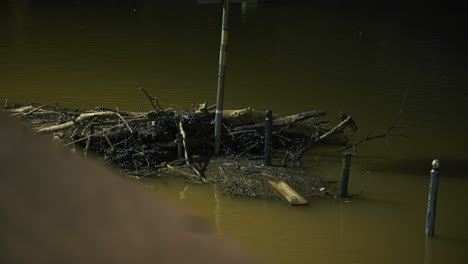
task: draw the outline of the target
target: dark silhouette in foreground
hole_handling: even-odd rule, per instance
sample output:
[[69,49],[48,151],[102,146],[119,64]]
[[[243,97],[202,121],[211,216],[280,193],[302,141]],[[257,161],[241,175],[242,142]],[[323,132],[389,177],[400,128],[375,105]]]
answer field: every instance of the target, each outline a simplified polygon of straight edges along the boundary
[[195,220],[166,205],[152,194],[140,186],[114,174],[109,170],[93,162],[82,159],[65,148],[50,142],[50,138],[33,133],[30,129],[0,112],[0,263],[205,263],[254,263],[243,252],[208,230]]

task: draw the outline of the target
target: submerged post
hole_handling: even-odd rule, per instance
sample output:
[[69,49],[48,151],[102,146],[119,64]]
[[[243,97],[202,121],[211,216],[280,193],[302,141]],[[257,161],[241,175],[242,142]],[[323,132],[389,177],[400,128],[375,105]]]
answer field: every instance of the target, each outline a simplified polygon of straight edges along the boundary
[[435,221],[437,201],[438,186],[439,176],[439,170],[440,164],[439,160],[433,160],[432,165],[432,169],[431,171],[430,182],[428,200],[427,216],[426,223],[426,228],[425,232],[427,237],[431,237],[434,235]]
[[347,152],[349,153],[344,153],[343,161],[341,178],[340,185],[340,190],[339,197],[343,198],[347,196],[348,185],[349,181],[349,176],[351,157],[352,153]]
[[229,4],[229,0],[224,0],[223,3],[222,29],[222,33],[220,50],[219,67],[218,77],[217,94],[217,104],[215,118],[215,155],[219,155],[220,153],[221,130],[222,124],[223,102],[224,92],[224,86],[225,74],[226,62],[228,39],[228,26]]
[[269,166],[271,165],[271,149],[272,139],[271,137],[272,133],[271,128],[272,130],[272,113],[271,109],[266,111],[265,124],[265,134],[264,153],[264,165]]

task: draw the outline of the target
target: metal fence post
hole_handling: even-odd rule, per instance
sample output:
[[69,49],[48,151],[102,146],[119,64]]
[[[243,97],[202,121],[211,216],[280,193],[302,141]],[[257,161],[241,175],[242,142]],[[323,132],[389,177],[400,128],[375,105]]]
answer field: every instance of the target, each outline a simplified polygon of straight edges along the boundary
[[426,223],[426,227],[425,232],[427,237],[431,237],[434,235],[435,223],[436,210],[437,202],[438,184],[439,178],[439,170],[440,164],[439,160],[433,160],[432,165],[428,198],[428,203]]
[[228,41],[228,30],[229,4],[229,0],[224,0],[223,5],[222,30],[221,44],[220,48],[219,69],[218,75],[217,98],[217,104],[215,118],[215,155],[219,155],[220,153],[221,130],[222,126],[223,100],[224,98],[224,87],[225,75],[226,61]]

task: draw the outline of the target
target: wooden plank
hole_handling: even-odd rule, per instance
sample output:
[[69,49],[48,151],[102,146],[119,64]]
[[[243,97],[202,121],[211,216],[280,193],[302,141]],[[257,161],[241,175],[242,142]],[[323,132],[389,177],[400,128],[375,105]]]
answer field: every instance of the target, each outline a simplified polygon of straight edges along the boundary
[[269,184],[282,195],[283,195],[288,202],[292,205],[304,205],[308,204],[308,201],[303,197],[299,194],[286,183],[284,181],[280,181],[276,182],[272,180],[268,180]]

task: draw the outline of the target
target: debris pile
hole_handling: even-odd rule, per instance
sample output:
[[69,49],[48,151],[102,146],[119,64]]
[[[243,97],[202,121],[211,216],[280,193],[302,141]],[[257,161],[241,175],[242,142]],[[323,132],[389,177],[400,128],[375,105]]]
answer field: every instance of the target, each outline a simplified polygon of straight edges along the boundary
[[82,112],[61,107],[36,104],[20,105],[9,105],[5,108],[14,115],[31,123],[34,129],[39,132],[52,134],[54,138],[62,141],[64,145],[78,147],[83,151],[85,157],[90,150],[114,163],[127,173],[140,176],[153,175],[167,170],[183,174],[192,179],[222,186],[226,194],[233,196],[246,196],[275,197],[270,188],[265,189],[265,179],[274,178],[286,180],[299,190],[302,184],[308,184],[307,196],[320,196],[326,194],[326,184],[317,179],[307,179],[299,173],[290,171],[291,165],[298,164],[303,154],[319,143],[343,145],[348,141],[343,131],[347,126],[353,130],[357,127],[353,120],[343,113],[341,123],[330,129],[324,127],[327,121],[316,119],[325,115],[324,111],[318,110],[282,117],[275,115],[272,122],[272,157],[274,161],[272,167],[260,165],[264,150],[265,130],[265,113],[249,108],[237,110],[224,110],[223,115],[223,127],[221,143],[221,155],[214,156],[214,106],[208,107],[206,103],[194,105],[190,111],[177,111],[173,109],[162,109],[156,99],[145,92],[155,110],[144,113],[128,112],[102,108]]

